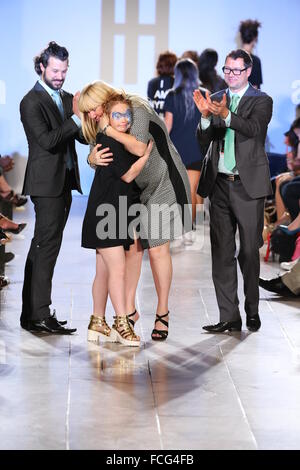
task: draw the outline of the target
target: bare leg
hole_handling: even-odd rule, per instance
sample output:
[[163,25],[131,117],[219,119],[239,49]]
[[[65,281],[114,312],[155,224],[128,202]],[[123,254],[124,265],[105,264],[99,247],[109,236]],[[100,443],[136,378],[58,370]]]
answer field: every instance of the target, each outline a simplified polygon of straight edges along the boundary
[[[158,297],[158,301],[156,313],[160,315],[166,314],[168,311],[168,300],[169,294],[172,278],[172,261],[170,253],[170,242],[163,245],[155,247],[149,249],[149,258],[156,290]],[[159,322],[157,322],[155,328],[162,330],[167,330],[166,326]],[[168,317],[165,317],[164,320],[168,321]],[[153,335],[158,337],[160,335]]]
[[[191,189],[192,210],[192,219],[194,222],[196,215],[197,195],[197,190],[201,173],[199,172],[201,171],[191,170],[187,170],[189,180]],[[203,198],[202,201],[203,203]]]
[[107,271],[108,278],[108,290],[115,312],[117,316],[123,316],[127,314],[126,310],[125,291],[125,254],[123,246],[114,247],[97,249],[97,253],[99,253],[102,258]]
[[[141,269],[143,254],[143,250],[139,241],[140,240],[135,240],[135,244],[130,246],[130,250],[125,251],[126,263],[125,285],[126,299],[126,312],[132,313],[136,310],[135,305],[136,293],[138,282],[140,277]],[[139,314],[140,313],[136,312],[135,316],[130,318],[135,322],[139,319]]]
[[0,192],[3,197],[7,196],[10,192],[12,188],[9,186],[3,175],[1,175],[0,178]]
[[96,273],[92,288],[93,302],[93,316],[103,317],[105,316],[105,312],[108,294],[108,273],[104,262],[102,257],[100,253],[96,251]]
[[280,187],[282,183],[292,180],[293,177],[288,173],[284,173],[277,176],[275,181],[276,185],[275,196],[275,201],[277,216],[277,221],[276,225],[281,223],[284,222],[286,209],[280,193]]
[[101,254],[108,273],[108,292],[116,314],[114,323],[111,329],[110,338],[127,346],[140,346],[140,339],[134,332],[129,323],[126,308],[125,279],[126,266],[125,249],[121,246],[108,248],[98,249],[97,251]]

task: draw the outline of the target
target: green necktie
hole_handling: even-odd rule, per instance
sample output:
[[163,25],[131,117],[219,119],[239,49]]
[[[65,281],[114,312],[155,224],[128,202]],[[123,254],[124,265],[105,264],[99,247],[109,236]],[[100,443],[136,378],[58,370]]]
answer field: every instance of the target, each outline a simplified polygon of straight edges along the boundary
[[[232,171],[235,167],[236,166],[235,153],[235,131],[230,128],[227,128],[225,137],[224,154],[224,164],[228,171]],[[238,94],[233,94],[229,108],[231,112],[235,112],[237,109],[240,98]]]

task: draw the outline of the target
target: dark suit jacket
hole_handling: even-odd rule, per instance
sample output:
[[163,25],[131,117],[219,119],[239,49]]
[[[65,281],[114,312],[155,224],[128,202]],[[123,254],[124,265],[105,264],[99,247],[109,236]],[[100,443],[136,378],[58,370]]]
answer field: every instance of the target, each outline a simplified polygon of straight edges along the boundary
[[[240,102],[236,113],[231,113],[231,123],[230,128],[235,130],[235,152],[236,164],[242,184],[250,197],[254,199],[264,197],[272,194],[272,189],[270,181],[270,174],[268,161],[264,146],[267,132],[267,128],[272,116],[273,101],[268,95],[256,89],[250,85]],[[204,197],[209,196],[213,190],[218,171],[218,166],[221,144],[225,136],[226,128],[224,121],[221,118],[213,116],[211,124],[209,128],[205,130],[201,130],[201,120],[198,126],[197,135],[203,154],[206,155],[203,163],[198,190],[198,194]],[[211,95],[220,99],[226,90]]]
[[29,148],[29,152],[22,194],[27,194],[33,196],[52,197],[56,197],[62,194],[65,180],[67,155],[68,148],[74,163],[75,175],[76,181],[73,188],[82,193],[79,173],[77,156],[75,148],[75,138],[82,143],[86,143],[84,140],[80,130],[71,117],[73,115],[72,106],[73,95],[66,92],[62,92],[62,99],[64,110],[64,121],[62,118],[58,108],[51,97],[41,85],[37,82],[33,88],[25,96],[22,100],[20,106],[21,120],[23,124],[27,139]]

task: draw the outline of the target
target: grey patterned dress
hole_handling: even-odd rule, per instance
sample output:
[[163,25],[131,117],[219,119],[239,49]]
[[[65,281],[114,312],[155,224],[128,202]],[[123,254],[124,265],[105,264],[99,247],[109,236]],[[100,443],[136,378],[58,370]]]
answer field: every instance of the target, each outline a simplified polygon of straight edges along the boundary
[[190,187],[187,172],[177,151],[171,141],[166,127],[164,123],[154,110],[141,106],[133,108],[133,122],[129,133],[139,141],[147,144],[150,138],[154,143],[149,159],[141,172],[135,180],[141,192],[140,200],[145,209],[140,214],[140,238],[143,248],[149,248],[161,245],[175,238],[192,229]]

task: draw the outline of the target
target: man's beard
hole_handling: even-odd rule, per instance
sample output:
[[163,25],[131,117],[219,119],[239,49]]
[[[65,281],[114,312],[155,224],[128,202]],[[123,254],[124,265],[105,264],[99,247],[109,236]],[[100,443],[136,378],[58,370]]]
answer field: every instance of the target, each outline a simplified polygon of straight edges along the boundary
[[64,80],[60,82],[58,86],[56,85],[54,85],[53,81],[49,81],[46,76],[44,73],[43,80],[47,86],[54,90],[60,90],[62,88],[64,81]]

